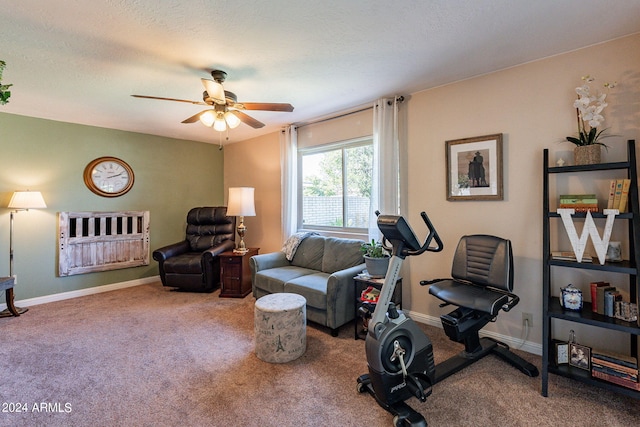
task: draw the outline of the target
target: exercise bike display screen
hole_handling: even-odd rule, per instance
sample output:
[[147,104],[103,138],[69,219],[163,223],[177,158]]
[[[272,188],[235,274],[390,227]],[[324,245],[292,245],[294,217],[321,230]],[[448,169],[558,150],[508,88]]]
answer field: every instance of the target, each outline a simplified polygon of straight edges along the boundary
[[386,215],[380,215],[378,218],[378,227],[387,240],[391,242],[403,242],[405,247],[409,250],[414,251],[421,249],[421,245],[418,241],[412,229],[402,216]]

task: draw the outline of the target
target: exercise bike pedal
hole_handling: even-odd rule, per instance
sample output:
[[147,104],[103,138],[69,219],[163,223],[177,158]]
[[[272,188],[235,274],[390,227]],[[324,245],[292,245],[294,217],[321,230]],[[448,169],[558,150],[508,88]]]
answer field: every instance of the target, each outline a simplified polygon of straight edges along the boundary
[[426,388],[423,381],[420,377],[424,375],[418,373],[416,374],[408,374],[405,380],[409,389],[413,395],[415,397],[422,402],[425,402],[427,398],[432,394],[432,388],[431,383],[428,378],[424,378],[424,382],[426,383]]
[[[423,415],[419,413],[402,401],[389,405],[379,399],[372,387],[370,378],[368,374],[363,374],[357,380],[357,389],[358,393],[363,393],[368,392],[377,402],[382,408],[394,415],[393,420],[393,427],[427,427],[427,422]],[[427,396],[431,394],[431,389],[430,387]]]

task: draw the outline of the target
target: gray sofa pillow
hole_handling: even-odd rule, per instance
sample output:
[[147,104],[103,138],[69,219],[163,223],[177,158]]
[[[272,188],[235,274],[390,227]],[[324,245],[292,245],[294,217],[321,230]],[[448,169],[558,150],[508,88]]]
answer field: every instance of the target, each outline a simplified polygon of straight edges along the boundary
[[363,255],[360,250],[362,241],[354,239],[347,239],[327,237],[325,241],[324,254],[322,261],[322,271],[330,274],[335,272],[341,270],[358,265],[364,262]]
[[323,260],[323,254],[325,250],[325,237],[312,235],[305,238],[299,245],[291,262],[292,265],[296,266],[321,271]]

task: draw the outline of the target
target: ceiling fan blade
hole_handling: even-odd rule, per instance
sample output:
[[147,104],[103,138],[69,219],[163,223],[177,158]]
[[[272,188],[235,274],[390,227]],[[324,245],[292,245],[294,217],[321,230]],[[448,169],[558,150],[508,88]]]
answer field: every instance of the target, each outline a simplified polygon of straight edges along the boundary
[[259,110],[270,111],[287,112],[291,112],[295,109],[291,104],[287,103],[269,103],[247,102],[239,103],[233,106],[240,109],[249,110]]
[[199,120],[201,115],[208,111],[215,111],[213,110],[205,110],[203,111],[198,113],[180,122],[185,124],[197,122]]
[[219,83],[209,79],[202,78],[201,80],[210,98],[214,100],[217,104],[226,104],[226,99],[223,86]]
[[188,103],[198,105],[207,105],[207,104],[201,101],[195,101],[179,99],[162,97],[149,96],[141,95],[137,95],[133,94],[135,95],[131,95],[132,97],[148,99],[163,100],[170,101],[174,101]]
[[265,126],[264,123],[263,123],[244,113],[240,111],[236,110],[230,110],[233,114],[239,118],[242,122],[256,129],[261,128]]

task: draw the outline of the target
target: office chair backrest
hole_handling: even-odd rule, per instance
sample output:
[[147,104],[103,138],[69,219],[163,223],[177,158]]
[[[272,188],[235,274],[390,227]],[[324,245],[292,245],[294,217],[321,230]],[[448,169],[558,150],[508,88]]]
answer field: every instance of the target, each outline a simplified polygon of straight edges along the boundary
[[511,292],[513,288],[513,261],[511,241],[494,236],[486,235],[468,235],[462,237],[459,242],[454,256],[452,268],[452,277],[458,280],[467,281],[477,285],[488,286]]

